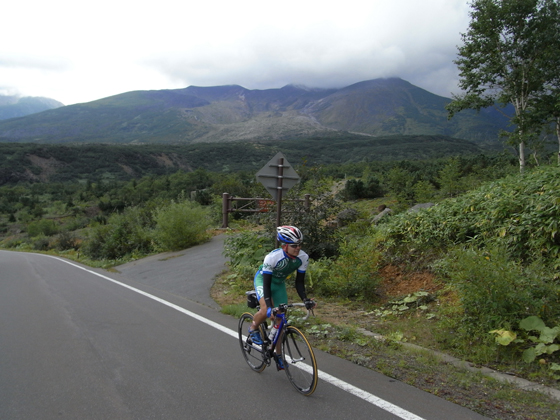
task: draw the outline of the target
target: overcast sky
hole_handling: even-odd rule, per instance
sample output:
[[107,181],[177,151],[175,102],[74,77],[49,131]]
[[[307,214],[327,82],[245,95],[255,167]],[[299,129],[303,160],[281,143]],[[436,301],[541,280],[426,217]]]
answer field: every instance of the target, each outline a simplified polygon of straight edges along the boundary
[[461,41],[460,34],[466,32],[470,20],[467,0],[349,0],[334,2],[307,0],[260,1],[248,0],[155,1],[103,0],[88,2],[73,0],[18,0],[3,3],[0,32],[0,94],[50,97],[67,105],[90,101],[133,90],[152,90],[235,84],[251,89],[279,88],[291,83],[313,87],[341,87],[365,80],[383,77],[399,77],[436,94],[448,97],[457,90],[457,69],[453,62]]

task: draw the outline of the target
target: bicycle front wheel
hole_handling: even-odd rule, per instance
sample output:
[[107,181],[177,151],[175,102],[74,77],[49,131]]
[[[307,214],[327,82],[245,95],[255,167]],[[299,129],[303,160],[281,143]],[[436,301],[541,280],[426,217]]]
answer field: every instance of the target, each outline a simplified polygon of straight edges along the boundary
[[[245,335],[248,334],[248,330],[253,320],[253,315],[249,313],[243,313],[239,319],[238,330],[238,335],[242,353],[245,360],[252,370],[258,372],[262,372],[266,366],[266,359],[264,349],[260,346],[252,343],[249,337],[245,338]],[[261,337],[263,333],[260,327]]]
[[312,349],[308,341],[302,332],[294,326],[288,326],[285,331],[282,341],[282,355],[284,363],[285,371],[289,380],[296,389],[305,396],[311,395],[316,389],[318,378],[318,373],[316,360]]

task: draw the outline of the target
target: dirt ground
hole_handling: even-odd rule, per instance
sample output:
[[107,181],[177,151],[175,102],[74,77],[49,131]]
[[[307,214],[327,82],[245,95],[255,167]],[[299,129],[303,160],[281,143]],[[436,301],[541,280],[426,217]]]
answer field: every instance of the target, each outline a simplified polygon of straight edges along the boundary
[[[405,273],[399,268],[395,266],[386,266],[379,272],[383,279],[378,290],[380,297],[380,305],[388,302],[394,299],[401,298],[419,291],[424,291],[433,295],[443,287],[434,281],[433,274],[426,272]],[[340,305],[329,303],[328,307],[324,308],[320,306],[316,310],[317,315],[327,322],[340,323],[359,326],[363,328],[369,329],[377,323],[373,316],[364,316],[365,310],[356,308],[355,305]]]
[[379,272],[384,280],[383,280],[380,291],[388,297],[399,297],[419,291],[426,291],[432,293],[434,293],[441,289],[441,285],[435,284],[433,274],[425,272],[419,272],[403,274],[403,273],[398,267],[392,266],[386,266]]

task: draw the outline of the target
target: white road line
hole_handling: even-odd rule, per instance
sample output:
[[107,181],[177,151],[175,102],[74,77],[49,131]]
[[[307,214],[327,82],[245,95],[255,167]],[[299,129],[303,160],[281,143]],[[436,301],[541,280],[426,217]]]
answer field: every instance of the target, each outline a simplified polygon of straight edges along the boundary
[[[368,392],[356,387],[325,372],[319,370],[319,378],[351,394],[388,412],[404,420],[426,420],[402,408],[380,398]],[[217,323],[174,304],[138,289],[125,284],[91,270],[85,268],[61,258],[44,255],[63,262],[95,275],[116,284],[163,304],[193,318],[237,339],[238,333]],[[36,254],[40,256],[45,254]]]

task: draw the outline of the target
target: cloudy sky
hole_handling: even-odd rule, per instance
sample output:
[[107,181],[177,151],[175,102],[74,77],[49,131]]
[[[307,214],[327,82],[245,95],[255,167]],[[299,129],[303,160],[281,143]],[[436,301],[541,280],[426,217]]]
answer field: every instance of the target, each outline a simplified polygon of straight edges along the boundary
[[470,22],[468,0],[348,0],[333,2],[310,0],[257,1],[251,0],[158,1],[102,0],[87,2],[72,0],[17,0],[3,4],[0,31],[0,94],[50,97],[67,105],[94,100],[129,91],[237,84],[249,89],[279,88],[291,83],[314,87],[342,87],[360,81],[382,77],[399,77],[434,93],[448,97],[457,90],[457,70],[454,64],[461,33],[465,32]]

